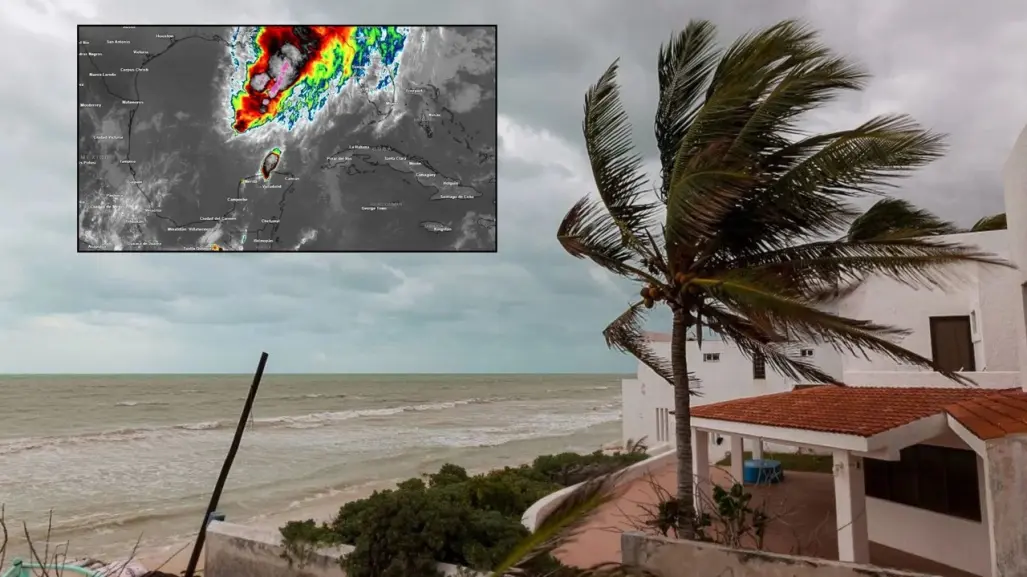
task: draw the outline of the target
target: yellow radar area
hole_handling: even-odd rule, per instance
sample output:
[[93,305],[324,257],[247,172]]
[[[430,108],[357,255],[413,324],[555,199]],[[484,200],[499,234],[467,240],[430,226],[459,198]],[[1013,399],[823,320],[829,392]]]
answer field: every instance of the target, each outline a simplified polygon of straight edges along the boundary
[[220,245],[216,244],[211,244],[210,249],[212,251],[223,251],[223,249]]

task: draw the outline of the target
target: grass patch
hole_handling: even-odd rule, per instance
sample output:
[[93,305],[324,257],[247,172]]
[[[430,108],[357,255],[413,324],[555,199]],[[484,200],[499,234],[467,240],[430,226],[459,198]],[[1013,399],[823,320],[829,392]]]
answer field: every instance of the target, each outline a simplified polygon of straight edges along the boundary
[[[764,451],[763,459],[770,459],[779,461],[783,470],[790,471],[829,473],[833,471],[833,459],[831,455],[822,455],[803,453],[777,453]],[[715,464],[718,466],[728,466],[730,462],[730,455]],[[742,454],[745,460],[753,459],[751,451],[747,451]]]

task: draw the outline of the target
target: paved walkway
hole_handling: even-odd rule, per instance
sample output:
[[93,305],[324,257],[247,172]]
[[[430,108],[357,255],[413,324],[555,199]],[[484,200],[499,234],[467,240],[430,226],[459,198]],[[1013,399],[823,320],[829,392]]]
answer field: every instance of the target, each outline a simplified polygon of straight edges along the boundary
[[[776,553],[800,555],[834,560],[838,559],[833,481],[828,474],[788,471],[784,482],[779,485],[747,488],[753,495],[753,505],[763,503],[773,520],[766,531],[764,550]],[[580,536],[557,554],[561,560],[571,565],[585,567],[603,562],[621,561],[620,533],[636,529],[639,519],[645,517],[646,507],[658,502],[653,482],[672,494],[676,492],[676,470],[673,462],[648,477],[639,479],[628,484],[623,494],[597,511]],[[968,573],[871,542],[870,559],[874,565],[920,572],[946,577],[975,577]],[[721,485],[729,484],[730,475],[723,469],[711,467],[711,479]]]

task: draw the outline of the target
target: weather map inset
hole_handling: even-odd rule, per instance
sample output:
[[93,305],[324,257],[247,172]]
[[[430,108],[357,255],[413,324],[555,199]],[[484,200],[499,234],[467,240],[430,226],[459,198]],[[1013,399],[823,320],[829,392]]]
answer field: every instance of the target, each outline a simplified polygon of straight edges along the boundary
[[148,251],[494,252],[496,248],[496,28],[492,26],[244,26],[240,27],[80,26],[78,33],[78,251],[83,252]]

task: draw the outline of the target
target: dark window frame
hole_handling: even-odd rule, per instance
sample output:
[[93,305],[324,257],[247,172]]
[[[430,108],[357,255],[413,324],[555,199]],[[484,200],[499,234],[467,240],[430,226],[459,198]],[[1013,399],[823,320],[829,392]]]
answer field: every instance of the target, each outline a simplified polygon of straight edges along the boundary
[[752,363],[753,379],[766,380],[766,357],[760,354],[755,354],[752,359]]
[[976,453],[970,450],[928,445],[914,445],[902,450],[900,461],[886,461],[868,458],[864,458],[865,487],[867,496],[948,516],[976,522],[983,522],[980,499],[980,482]]

